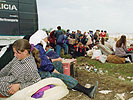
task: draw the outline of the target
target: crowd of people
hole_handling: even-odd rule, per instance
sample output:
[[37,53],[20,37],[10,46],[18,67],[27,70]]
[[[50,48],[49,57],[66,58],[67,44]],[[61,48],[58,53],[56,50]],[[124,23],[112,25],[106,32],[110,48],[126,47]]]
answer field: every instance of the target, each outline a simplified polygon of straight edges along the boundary
[[[68,28],[67,31],[63,31],[61,28],[61,26],[59,26],[58,25],[57,30],[52,31],[49,35],[48,40],[50,44],[50,45],[56,52],[58,56],[61,56],[61,48],[65,49],[64,50],[64,54],[67,54],[72,55],[73,59],[74,58],[81,56],[87,56],[87,51],[92,50],[95,46],[103,50],[101,50],[103,54],[107,55],[106,56],[110,55],[114,55],[116,56],[129,59],[124,61],[126,62],[132,62],[132,49],[128,50],[127,45],[127,40],[125,35],[122,35],[118,41],[116,37],[113,42],[112,44],[109,40],[109,35],[106,30],[97,30],[94,32],[91,30],[88,31],[90,32],[85,32],[83,33],[79,30],[76,31],[78,32],[72,31],[72,34]],[[132,46],[133,44],[129,44]],[[53,37],[53,41],[52,39]]]
[[[97,31],[93,33],[93,31],[85,32],[82,34],[80,30],[77,30],[77,32],[74,31],[73,30],[71,34],[69,28],[66,32],[61,29],[61,26],[58,26],[56,30],[51,31],[49,35],[45,32],[41,30],[39,30],[32,35],[28,35],[26,36],[22,39],[17,40],[12,44],[10,44],[6,51],[4,53],[0,58],[0,97],[5,98],[9,97],[18,91],[31,85],[41,80],[41,79],[45,79],[49,77],[53,77],[61,79],[67,86],[69,89],[73,89],[82,92],[91,98],[94,98],[96,90],[98,86],[98,82],[96,81],[95,85],[89,88],[87,88],[81,85],[77,80],[70,76],[63,74],[63,64],[60,62],[62,61],[61,54],[61,48],[65,49],[64,50],[64,55],[68,54],[73,56],[71,57],[75,58],[81,56],[87,56],[87,55],[86,51],[94,49],[94,47],[103,47],[111,51],[104,54],[109,55],[115,55],[119,57],[129,58],[131,63],[132,61],[132,55],[133,47],[132,43],[131,46],[128,50],[127,48],[126,41],[126,36],[124,35],[114,43],[115,47],[109,45],[108,41],[109,37],[107,31],[99,30],[95,30]],[[129,62],[129,59],[128,61],[126,60],[125,62]]]
[[81,56],[85,56],[87,50],[88,50],[92,49],[95,44],[99,43],[100,39],[103,38],[104,38],[106,42],[109,38],[109,36],[106,30],[105,31],[101,30],[100,32],[100,30],[96,30],[95,34],[94,32],[90,30],[89,32],[85,32],[83,33],[79,30],[76,31],[78,32],[72,31],[72,32],[71,34],[69,29],[66,30],[68,31],[63,31],[61,28],[61,26],[59,26],[58,25],[57,30],[52,30],[54,31],[50,32],[48,39],[51,46],[56,52],[59,55],[57,56],[62,56],[60,55],[61,51],[61,48],[65,49],[64,50],[64,54],[69,54],[73,56],[75,58]]
[[[54,52],[49,55],[50,51],[50,49],[48,45],[47,44],[48,40],[48,36],[45,31],[39,30],[37,32],[32,35],[27,37],[27,36],[22,39],[17,40],[12,44],[10,44],[10,49],[9,47],[1,57],[0,60],[1,64],[0,69],[1,67],[0,74],[0,98],[5,98],[9,97],[17,92],[17,91],[22,90],[22,89],[34,84],[42,79],[45,79],[49,77],[54,77],[60,79],[66,84],[69,89],[73,89],[82,92],[88,96],[88,97],[93,98],[95,97],[95,93],[98,86],[98,82],[96,81],[95,85],[89,88],[87,88],[81,85],[77,80],[70,76],[63,74],[63,65],[60,64],[62,63],[56,63],[54,64],[55,61],[61,61],[62,59],[57,55],[55,56]],[[10,57],[7,62],[5,59],[7,56],[11,56]],[[5,60],[6,61],[2,62],[1,61]],[[13,53],[13,54],[11,53],[12,51]]]

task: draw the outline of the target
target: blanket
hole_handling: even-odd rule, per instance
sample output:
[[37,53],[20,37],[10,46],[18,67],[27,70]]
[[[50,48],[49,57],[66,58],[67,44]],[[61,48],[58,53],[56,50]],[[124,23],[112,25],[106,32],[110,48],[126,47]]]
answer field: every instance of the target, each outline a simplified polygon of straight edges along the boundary
[[[58,100],[62,98],[68,94],[69,92],[66,85],[63,83],[63,81],[57,78],[47,78],[45,79],[44,79],[36,83],[21,90],[15,93],[15,94],[8,98],[0,98],[0,100]],[[56,86],[54,87],[49,89],[45,91],[45,92],[42,98],[40,98],[36,99],[31,97],[32,95],[40,89],[45,86],[49,85],[52,84]]]

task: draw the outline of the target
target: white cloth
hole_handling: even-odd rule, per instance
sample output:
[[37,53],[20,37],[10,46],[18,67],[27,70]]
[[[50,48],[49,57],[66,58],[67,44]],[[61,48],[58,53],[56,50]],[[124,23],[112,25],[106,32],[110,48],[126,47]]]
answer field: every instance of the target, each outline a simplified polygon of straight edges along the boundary
[[2,57],[2,56],[6,51],[9,46],[8,44],[7,46],[2,48],[0,52],[0,57]]
[[45,50],[47,44],[43,39],[41,42],[42,46],[43,44],[43,49]]
[[95,59],[99,56],[100,57],[102,55],[101,50],[94,50],[96,49],[92,50],[93,52],[92,58],[90,59]]
[[46,32],[42,30],[39,30],[33,34],[30,38],[29,43],[32,44],[36,45],[41,42],[44,38],[48,37]]
[[[67,87],[63,82],[63,81],[57,78],[47,78],[45,79],[44,79],[34,84],[19,91],[15,93],[15,94],[8,98],[0,98],[0,100],[58,100],[62,98],[68,94],[69,93],[69,89],[68,91]],[[45,91],[43,97],[41,98],[36,99],[31,97],[31,96],[41,88],[45,86],[49,85],[51,84],[56,85],[56,86]]]

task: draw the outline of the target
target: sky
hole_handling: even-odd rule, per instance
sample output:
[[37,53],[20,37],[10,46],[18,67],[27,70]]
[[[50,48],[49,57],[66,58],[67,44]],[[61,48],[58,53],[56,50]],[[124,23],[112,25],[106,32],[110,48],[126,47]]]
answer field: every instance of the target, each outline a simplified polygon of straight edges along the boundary
[[38,13],[39,23],[39,29],[45,28],[47,29],[51,28],[56,29],[56,28],[58,25],[62,26],[63,29],[69,29],[72,31],[80,30],[83,32],[90,30],[94,31],[97,29],[103,30],[107,30],[109,34],[110,33],[114,33],[112,34],[119,33],[132,33],[133,36],[133,0],[37,0]]

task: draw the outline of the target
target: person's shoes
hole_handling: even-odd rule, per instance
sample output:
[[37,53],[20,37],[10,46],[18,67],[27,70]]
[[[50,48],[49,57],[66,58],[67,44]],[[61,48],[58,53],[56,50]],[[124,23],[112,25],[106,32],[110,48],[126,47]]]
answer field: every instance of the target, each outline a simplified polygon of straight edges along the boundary
[[89,93],[88,96],[93,99],[95,96],[96,90],[98,87],[98,82],[97,80],[94,86],[93,86],[89,89]]
[[128,56],[126,59],[125,57],[125,61],[129,62],[130,64],[131,62],[129,58]]

